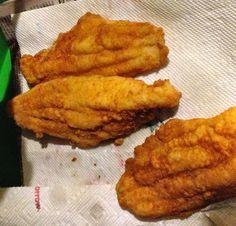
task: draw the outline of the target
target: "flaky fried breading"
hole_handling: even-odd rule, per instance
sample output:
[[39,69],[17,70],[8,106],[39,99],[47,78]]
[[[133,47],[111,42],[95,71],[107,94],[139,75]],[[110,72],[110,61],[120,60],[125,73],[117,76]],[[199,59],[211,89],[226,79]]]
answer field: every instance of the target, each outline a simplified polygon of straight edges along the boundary
[[214,202],[229,198],[236,195],[236,106],[213,118],[207,119],[202,119],[182,120],[174,119],[161,126],[159,130],[153,135],[146,139],[145,143],[135,148],[135,157],[131,158],[126,161],[126,170],[118,183],[116,188],[119,202],[122,207],[129,210],[138,216],[154,218],[158,217],[179,216],[192,212]]
[[52,47],[41,51],[34,56],[28,55],[23,55],[21,59],[21,70],[27,81],[31,84],[35,84],[55,78],[67,76],[71,75],[75,76],[86,75],[100,74],[104,76],[111,76],[115,75],[122,76],[135,76],[141,73],[160,68],[166,61],[168,53],[168,49],[165,45],[164,40],[164,33],[162,27],[157,27],[149,23],[109,20],[98,15],[88,13],[79,19],[78,23],[68,32],[60,34]]
[[95,146],[105,140],[123,137],[129,134],[151,120],[155,119],[157,109],[164,108],[171,108],[178,105],[181,94],[172,86],[168,80],[161,81],[157,81],[152,85],[146,85],[143,81],[116,76],[107,77],[99,76],[81,76],[77,77],[69,77],[52,80],[38,85],[34,87],[29,91],[14,98],[9,104],[9,109],[19,126],[33,130],[39,138],[45,133],[54,136],[70,140],[82,147],[90,147]]

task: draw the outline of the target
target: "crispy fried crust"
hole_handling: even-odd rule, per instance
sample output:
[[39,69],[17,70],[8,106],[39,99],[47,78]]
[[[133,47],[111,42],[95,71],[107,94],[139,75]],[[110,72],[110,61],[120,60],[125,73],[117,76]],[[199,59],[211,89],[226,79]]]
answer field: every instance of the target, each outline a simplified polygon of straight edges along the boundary
[[178,105],[181,94],[172,86],[168,80],[163,81],[159,80],[152,85],[147,85],[142,81],[136,80],[132,78],[127,78],[116,76],[107,77],[97,76],[81,76],[77,77],[69,77],[52,80],[38,85],[27,92],[14,98],[9,104],[9,109],[19,126],[33,130],[39,138],[45,133],[54,136],[70,140],[82,147],[90,147],[95,146],[105,140],[126,136],[144,124],[152,120],[156,117],[156,110],[162,108],[171,108]]
[[122,207],[129,210],[138,216],[151,218],[173,216],[180,216],[184,214],[204,207],[211,203],[235,196],[236,194],[236,108],[234,107],[213,118],[207,119],[202,119],[182,120],[174,119],[161,126],[159,130],[153,135],[146,139],[145,143],[135,148],[135,157],[131,158],[126,161],[126,171],[118,183],[116,188],[119,202]]
[[106,19],[98,15],[88,13],[79,19],[78,23],[69,31],[65,33],[61,33],[51,48],[42,50],[34,56],[28,55],[23,55],[21,59],[21,70],[27,81],[31,84],[35,84],[52,79],[71,75],[75,76],[86,75],[100,74],[104,76],[111,76],[115,75],[124,76],[134,76],[147,71],[160,68],[166,61],[168,50],[164,43],[164,33],[162,28],[148,23],[143,23],[124,21],[114,21]]

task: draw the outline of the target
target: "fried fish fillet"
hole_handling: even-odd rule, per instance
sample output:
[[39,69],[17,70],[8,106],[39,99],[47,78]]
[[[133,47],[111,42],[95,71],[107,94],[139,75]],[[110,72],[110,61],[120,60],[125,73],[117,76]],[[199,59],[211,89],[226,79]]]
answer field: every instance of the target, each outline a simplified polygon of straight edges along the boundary
[[135,76],[141,73],[160,68],[166,61],[168,53],[168,49],[165,45],[163,28],[155,26],[149,23],[134,22],[126,21],[117,21],[109,20],[98,15],[87,13],[79,19],[78,23],[69,31],[65,33],[61,33],[51,48],[42,50],[34,56],[28,55],[23,55],[21,59],[21,70],[29,84],[35,84],[52,79],[72,75],[74,76],[100,74],[106,76]]
[[152,85],[146,85],[143,81],[116,76],[107,77],[99,76],[75,76],[56,79],[37,85],[27,92],[16,97],[9,103],[9,110],[19,126],[32,130],[36,133],[37,137],[41,137],[45,133],[57,137],[67,139],[85,148],[95,146],[105,140],[123,137],[129,134],[151,120],[155,119],[157,109],[164,108],[171,108],[178,105],[181,94],[172,86],[168,80],[158,80]]
[[159,130],[153,135],[146,139],[145,143],[135,148],[135,157],[131,158],[126,161],[126,170],[118,183],[116,188],[119,202],[122,207],[129,210],[138,216],[152,218],[184,215],[206,206],[214,202],[236,196],[236,107],[229,109],[218,116],[208,119],[202,119],[182,120],[174,119],[161,126]]

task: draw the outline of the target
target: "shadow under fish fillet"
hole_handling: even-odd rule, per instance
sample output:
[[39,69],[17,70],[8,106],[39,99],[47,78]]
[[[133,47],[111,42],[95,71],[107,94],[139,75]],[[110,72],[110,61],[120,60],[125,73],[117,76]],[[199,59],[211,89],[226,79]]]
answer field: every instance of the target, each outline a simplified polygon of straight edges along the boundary
[[183,216],[212,203],[236,196],[236,106],[215,117],[208,119],[200,119],[184,120],[172,119],[158,129],[155,134],[146,139],[145,143],[135,148],[135,157],[127,160],[125,172],[119,181],[116,188],[119,202],[122,207],[129,210],[138,216],[143,217],[153,218],[175,216]]
[[21,59],[21,69],[24,76],[29,83],[34,85],[51,79],[73,75],[74,76],[100,74],[104,76],[135,76],[141,73],[160,68],[166,61],[168,53],[168,49],[165,45],[164,40],[164,33],[162,27],[157,27],[149,23],[122,21],[109,20],[98,15],[87,13],[79,19],[78,23],[69,31],[65,33],[61,33],[54,43],[52,47],[41,51],[34,56],[28,55],[23,55]]
[[157,109],[164,108],[173,108],[178,105],[181,94],[172,86],[168,80],[158,80],[152,85],[146,85],[143,81],[116,76],[106,77],[96,76],[89,76],[69,77],[52,80],[38,85],[27,92],[16,97],[9,102],[9,110],[20,127],[32,130],[36,133],[37,137],[41,137],[44,133],[57,137],[67,139],[75,143],[84,148],[96,146],[102,141],[126,136],[142,126],[144,124],[156,118]]

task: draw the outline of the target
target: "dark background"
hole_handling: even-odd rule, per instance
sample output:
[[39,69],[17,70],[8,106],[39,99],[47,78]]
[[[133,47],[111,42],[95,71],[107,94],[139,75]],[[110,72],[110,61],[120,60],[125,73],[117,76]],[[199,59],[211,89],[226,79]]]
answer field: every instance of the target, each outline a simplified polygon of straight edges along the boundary
[[12,65],[12,70],[11,77],[8,89],[6,98],[4,102],[0,104],[0,187],[7,187],[22,186],[23,184],[22,162],[21,159],[21,131],[19,127],[17,127],[13,119],[9,117],[7,110],[7,102],[13,97],[20,93],[20,85],[18,77],[19,71],[19,61],[20,53],[18,44],[15,37],[14,30],[12,25],[10,16],[6,16],[8,17],[0,18],[0,27],[4,34],[6,38],[11,51]]
[[[20,148],[20,130],[15,124],[12,118],[9,118],[6,110],[6,106],[7,102],[0,105],[0,186],[3,187],[21,186],[23,183],[22,176],[22,172]],[[15,91],[12,81],[9,87],[7,99],[9,99],[14,96]]]

